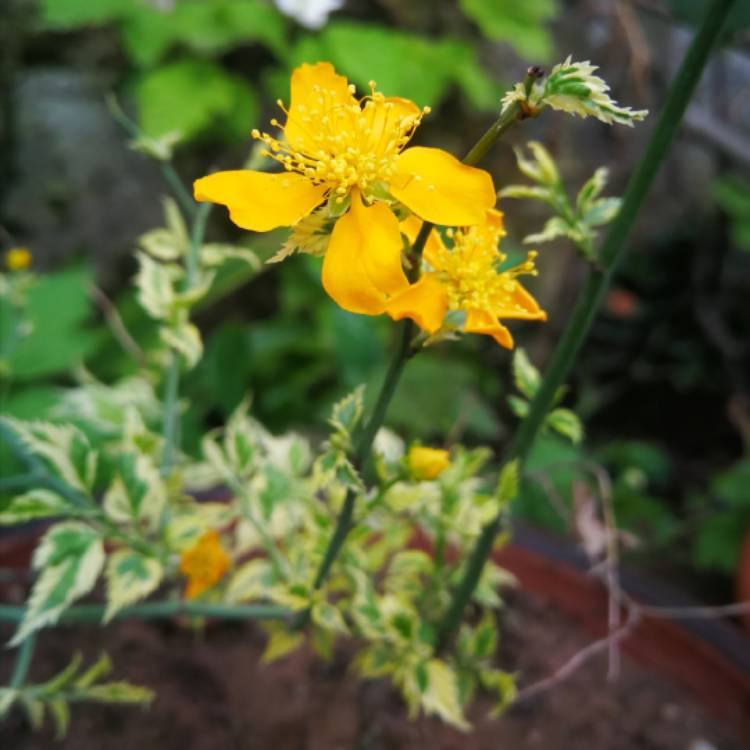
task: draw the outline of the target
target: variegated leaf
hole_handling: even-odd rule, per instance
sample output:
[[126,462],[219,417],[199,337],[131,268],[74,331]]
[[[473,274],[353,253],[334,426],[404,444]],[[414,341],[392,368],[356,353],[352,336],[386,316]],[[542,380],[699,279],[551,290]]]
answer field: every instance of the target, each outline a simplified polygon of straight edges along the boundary
[[163,569],[161,563],[156,559],[131,549],[121,549],[113,553],[108,560],[105,574],[107,582],[107,606],[104,617],[104,622],[111,620],[119,610],[147,596],[157,588],[163,576]]
[[24,617],[11,642],[12,646],[19,645],[30,633],[56,622],[63,611],[77,599],[89,592],[93,587],[103,566],[105,557],[102,541],[97,531],[82,523],[71,521],[56,525],[49,529],[34,553],[33,567],[40,572],[32,590]]

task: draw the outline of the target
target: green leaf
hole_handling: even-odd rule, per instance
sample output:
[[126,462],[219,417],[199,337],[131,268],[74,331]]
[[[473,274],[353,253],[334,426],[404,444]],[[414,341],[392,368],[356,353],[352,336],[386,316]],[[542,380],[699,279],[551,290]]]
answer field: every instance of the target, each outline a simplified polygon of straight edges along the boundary
[[489,670],[483,670],[480,674],[480,679],[484,688],[497,694],[497,704],[490,713],[490,717],[495,718],[501,714],[515,699],[517,694],[515,675],[498,670],[491,669]]
[[195,367],[202,357],[203,351],[203,347],[202,338],[199,329],[193,324],[185,320],[178,326],[160,329],[160,338],[170,347],[177,351],[184,359],[189,368]]
[[442,720],[454,727],[463,731],[467,731],[471,728],[464,716],[458,697],[458,685],[456,673],[447,663],[439,659],[430,659],[425,666],[427,684],[421,695],[420,702],[426,713],[438,715]]
[[40,572],[31,593],[23,620],[10,643],[13,647],[19,644],[31,633],[57,621],[61,613],[77,599],[89,592],[93,587],[103,566],[105,558],[102,540],[94,529],[82,523],[70,521],[56,525],[48,530],[34,554],[32,567]]
[[584,430],[582,423],[575,413],[568,409],[562,408],[556,408],[546,418],[546,425],[555,431],[567,438],[575,444],[580,443],[583,438]]
[[476,23],[489,39],[507,41],[523,56],[540,63],[548,60],[552,52],[552,39],[544,25],[553,19],[558,13],[558,7],[555,0],[525,0],[521,2],[514,0],[460,0],[460,6],[464,13]]
[[525,418],[528,414],[530,409],[530,403],[526,400],[511,393],[507,398],[508,403],[514,415],[521,419]]
[[512,362],[512,367],[515,385],[520,392],[528,399],[533,399],[538,389],[541,382],[541,377],[539,371],[530,361],[527,354],[523,348],[518,347],[515,351]]
[[141,305],[152,318],[164,320],[171,316],[175,303],[176,292],[174,287],[175,283],[181,276],[181,272],[176,266],[159,263],[143,252],[137,252],[138,272],[135,278],[138,300]]
[[541,232],[531,234],[524,237],[523,242],[526,244],[538,244],[551,241],[563,235],[575,240],[576,235],[573,232],[569,224],[561,217],[555,216],[547,220]]
[[179,132],[186,141],[213,131],[230,140],[235,140],[245,135],[257,121],[259,112],[254,93],[245,81],[224,71],[220,66],[204,61],[188,59],[183,59],[144,74],[137,83],[135,91],[143,131],[149,136],[156,137],[173,132]]
[[518,492],[519,480],[519,461],[515,459],[504,465],[500,473],[496,495],[501,505],[505,505],[513,500],[516,496]]
[[24,523],[33,520],[58,516],[74,514],[75,510],[65,499],[56,493],[42,488],[37,488],[11,499],[10,503],[0,512],[0,526]]
[[157,559],[129,549],[120,549],[113,553],[108,560],[105,574],[107,582],[107,606],[103,622],[109,622],[119,610],[147,596],[157,588],[163,576],[163,569],[161,564]]
[[350,445],[352,435],[362,416],[363,410],[363,405],[364,385],[359,387],[335,404],[332,411],[329,423],[339,435],[342,441],[342,447]]
[[258,558],[249,561],[238,568],[231,576],[227,585],[224,597],[227,602],[238,603],[267,598],[275,582],[272,565],[265,559]]
[[42,0],[39,4],[40,17],[43,25],[55,29],[69,29],[89,25],[97,25],[117,19],[128,14],[133,5],[133,0],[71,0]]
[[[93,278],[90,270],[78,267],[52,274],[40,276],[28,293],[27,315],[33,326],[33,335],[22,338],[9,358],[9,367],[15,379],[27,380],[70,371],[93,351],[97,341],[97,335],[84,327],[92,306],[89,291]],[[0,341],[8,336],[12,318],[7,312],[5,302],[0,299]]]
[[150,704],[156,695],[150,689],[125,682],[112,682],[103,684],[94,685],[86,689],[82,694],[85,699],[95,702],[111,704]]

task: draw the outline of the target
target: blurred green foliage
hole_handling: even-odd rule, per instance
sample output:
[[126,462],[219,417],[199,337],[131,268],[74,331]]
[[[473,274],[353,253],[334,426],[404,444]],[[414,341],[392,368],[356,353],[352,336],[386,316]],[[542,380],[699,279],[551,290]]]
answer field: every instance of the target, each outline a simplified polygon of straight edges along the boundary
[[732,239],[737,248],[750,252],[750,182],[738,177],[728,177],[715,182],[713,192],[714,198],[719,207],[730,217]]
[[[482,112],[498,109],[502,89],[501,82],[490,78],[478,61],[479,37],[460,38],[447,32],[437,38],[361,21],[335,19],[317,33],[302,30],[265,0],[178,0],[160,5],[144,0],[40,0],[39,14],[42,27],[55,32],[110,24],[118,28],[120,43],[133,68],[128,79],[139,113],[141,127],[149,137],[180,131],[183,142],[206,137],[231,141],[242,140],[253,127],[261,125],[258,93],[272,99],[287,98],[289,73],[297,64],[326,59],[365,91],[371,79],[388,95],[407,96],[421,105],[438,106],[455,87],[462,92],[470,107]],[[519,4],[510,0],[462,0],[460,8],[486,38],[508,42],[522,55],[539,62],[549,59],[553,41],[544,25],[557,14],[557,0],[536,0]],[[248,70],[227,60],[228,51],[252,47],[264,50],[248,78]]]

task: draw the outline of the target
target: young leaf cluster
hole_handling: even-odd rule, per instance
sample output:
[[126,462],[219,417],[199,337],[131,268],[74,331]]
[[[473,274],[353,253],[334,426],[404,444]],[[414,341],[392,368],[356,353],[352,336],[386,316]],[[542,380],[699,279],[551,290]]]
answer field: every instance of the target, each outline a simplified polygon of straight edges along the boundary
[[615,197],[600,197],[608,179],[608,169],[599,167],[578,192],[574,202],[570,200],[562,183],[557,166],[548,151],[541,143],[532,141],[528,144],[532,158],[526,158],[521,150],[517,149],[515,153],[519,170],[536,184],[532,185],[512,184],[505,187],[499,192],[499,197],[536,200],[549,205],[555,213],[545,224],[541,232],[530,234],[524,238],[524,243],[533,244],[547,242],[565,236],[572,242],[587,261],[592,262],[596,260],[594,244],[599,228],[613,220],[620,207],[620,199]]

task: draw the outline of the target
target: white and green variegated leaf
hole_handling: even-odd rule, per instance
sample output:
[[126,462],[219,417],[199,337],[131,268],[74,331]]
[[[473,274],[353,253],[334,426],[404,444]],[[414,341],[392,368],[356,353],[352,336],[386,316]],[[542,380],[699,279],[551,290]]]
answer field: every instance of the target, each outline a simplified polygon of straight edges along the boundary
[[321,601],[314,604],[311,610],[311,617],[314,623],[326,630],[343,635],[347,635],[349,631],[340,610],[332,604],[326,601]]
[[175,199],[170,196],[163,196],[163,208],[166,227],[171,233],[179,245],[183,249],[183,253],[187,251],[190,241],[189,232],[181,210]]
[[203,345],[201,336],[197,327],[191,323],[186,321],[175,327],[165,328],[160,329],[160,337],[163,342],[181,354],[190,368],[194,367],[198,363],[202,356],[203,352]]
[[526,352],[523,348],[517,347],[514,353],[512,363],[512,368],[514,380],[517,389],[528,399],[533,399],[541,383],[541,376],[539,371],[531,362]]
[[254,270],[258,270],[262,265],[256,253],[248,248],[236,245],[216,243],[209,243],[202,246],[200,252],[200,261],[203,266],[213,267],[222,265],[229,259],[236,259],[241,260]]
[[137,252],[136,256],[139,266],[135,281],[139,303],[151,317],[161,320],[166,320],[171,316],[175,301],[175,283],[182,275],[181,269],[177,265],[159,263],[143,252]]
[[139,238],[139,245],[150,257],[158,261],[165,262],[173,262],[177,261],[184,255],[185,247],[179,243],[171,231],[165,228],[156,228],[146,233]]
[[212,285],[216,275],[214,271],[200,271],[191,285],[175,294],[175,303],[178,308],[189,308],[204,297],[208,292]]
[[593,73],[598,69],[588,61],[574,62],[570,55],[564,62],[554,66],[545,82],[541,103],[552,108],[585,118],[592,116],[607,124],[617,123],[632,127],[634,122],[643,120],[648,115],[648,110],[636,110],[618,105],[608,94],[609,87],[605,81]]
[[48,530],[34,554],[33,566],[39,573],[28,601],[25,616],[11,642],[13,646],[20,644],[29,634],[47,625],[54,624],[65,609],[92,589],[102,569],[105,558],[102,540],[97,531],[80,522],[69,521],[54,526]]
[[600,195],[605,186],[608,179],[609,171],[606,167],[599,167],[581,188],[578,193],[576,199],[576,206],[578,214],[582,215],[587,209]]
[[541,232],[530,234],[524,237],[523,242],[526,244],[537,244],[551,241],[563,235],[575,240],[577,236],[574,230],[565,220],[558,216],[554,216],[547,220]]
[[348,441],[361,418],[363,411],[364,386],[360,386],[346,396],[334,405],[329,422],[336,432],[340,435],[343,440]]
[[38,519],[69,515],[75,515],[78,509],[56,493],[42,488],[37,488],[15,497],[10,502],[0,514],[0,526],[18,524]]
[[173,508],[165,532],[165,540],[169,547],[180,553],[195,544],[199,537],[209,530],[220,528],[235,520],[235,510],[233,505],[217,502],[208,502],[187,505],[183,508]]
[[20,695],[19,691],[8,688],[0,688],[0,719],[3,719],[8,713]]
[[465,717],[460,703],[457,676],[453,668],[444,661],[439,659],[430,659],[424,666],[424,672],[420,681],[427,681],[420,698],[420,702],[425,712],[429,715],[437,715],[445,722],[463,731],[468,731],[470,726]]
[[120,549],[113,553],[108,560],[105,575],[107,583],[107,605],[104,617],[104,622],[111,620],[119,610],[147,596],[155,590],[161,582],[163,574],[163,568],[159,560],[131,549]]
[[555,196],[553,191],[546,187],[514,184],[505,187],[498,192],[498,198],[502,199],[505,198],[526,199],[537,200],[554,206]]
[[72,425],[59,425],[41,421],[27,422],[3,416],[5,422],[32,453],[43,459],[48,467],[55,475],[72,488],[88,494],[92,488],[96,477],[97,455],[91,448],[85,435]]
[[608,223],[613,220],[619,211],[622,203],[621,199],[616,197],[609,197],[594,201],[588,205],[582,215],[581,219],[584,224],[589,227],[597,227]]
[[105,511],[110,518],[118,523],[145,524],[148,529],[155,529],[158,525],[163,511],[167,503],[167,487],[152,459],[144,454],[125,453],[120,458],[116,476],[105,494],[103,506]]
[[272,565],[268,560],[261,558],[256,558],[240,566],[232,575],[227,584],[225,592],[225,600],[231,603],[238,603],[267,598],[276,581]]
[[556,408],[546,417],[546,425],[556,432],[567,438],[575,444],[580,443],[583,438],[584,431],[582,423],[576,414],[570,410],[565,408]]
[[110,704],[142,704],[147,705],[151,703],[155,696],[154,691],[144,687],[121,681],[94,685],[84,690],[81,694],[82,699],[94,702]]

